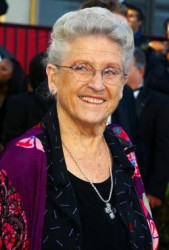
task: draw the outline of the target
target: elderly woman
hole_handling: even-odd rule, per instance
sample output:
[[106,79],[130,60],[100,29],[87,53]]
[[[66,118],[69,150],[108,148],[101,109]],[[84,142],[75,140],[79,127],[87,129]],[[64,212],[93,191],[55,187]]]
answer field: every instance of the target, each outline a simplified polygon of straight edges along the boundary
[[[13,240],[10,249],[29,249],[33,250],[48,249],[118,250],[136,249],[143,250],[157,249],[158,241],[158,235],[150,213],[132,146],[125,132],[118,126],[113,126],[106,127],[108,117],[116,108],[122,96],[123,87],[127,80],[128,67],[133,54],[133,37],[132,32],[124,18],[112,13],[105,9],[97,7],[93,7],[65,14],[54,25],[51,37],[51,43],[48,49],[47,66],[47,73],[50,93],[57,98],[56,104],[44,118],[40,124],[28,131],[24,135],[10,143],[1,157],[0,166],[5,169],[6,176],[14,186],[23,204],[27,227],[22,224],[16,226],[22,226],[22,238],[12,232],[9,238]],[[1,208],[2,226],[7,221],[13,225],[15,221],[12,214],[4,213]],[[6,234],[2,233],[1,245],[6,244]],[[16,243],[21,245],[18,248],[14,247]],[[23,213],[22,209],[17,212]],[[11,206],[14,210],[18,208]]]

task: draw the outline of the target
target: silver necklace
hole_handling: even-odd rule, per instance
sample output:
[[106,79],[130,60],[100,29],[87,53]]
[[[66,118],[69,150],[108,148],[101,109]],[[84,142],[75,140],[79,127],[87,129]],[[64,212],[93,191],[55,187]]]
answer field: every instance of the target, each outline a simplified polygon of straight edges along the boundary
[[104,141],[105,144],[108,157],[108,161],[110,174],[111,183],[110,190],[109,194],[108,199],[104,199],[101,195],[96,187],[90,180],[87,176],[83,169],[81,168],[80,164],[79,164],[74,156],[70,150],[62,140],[62,143],[63,145],[68,152],[71,157],[82,174],[85,178],[91,185],[97,194],[101,201],[103,201],[105,204],[106,205],[104,209],[105,213],[109,215],[110,219],[114,219],[115,217],[116,209],[112,207],[110,202],[113,190],[113,178],[111,166],[110,159],[110,155],[107,144],[106,143],[105,138]]

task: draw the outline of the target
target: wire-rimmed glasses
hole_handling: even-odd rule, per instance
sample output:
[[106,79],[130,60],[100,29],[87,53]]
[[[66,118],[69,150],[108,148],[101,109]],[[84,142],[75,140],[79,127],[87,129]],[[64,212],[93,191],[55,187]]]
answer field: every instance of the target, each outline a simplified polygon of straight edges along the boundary
[[105,84],[116,85],[120,84],[122,79],[128,76],[120,68],[112,67],[111,66],[103,69],[97,70],[93,68],[90,64],[82,63],[72,66],[59,65],[55,65],[59,68],[66,68],[71,70],[74,76],[78,81],[82,82],[86,82],[93,78],[96,75],[97,71],[101,74],[103,81]]

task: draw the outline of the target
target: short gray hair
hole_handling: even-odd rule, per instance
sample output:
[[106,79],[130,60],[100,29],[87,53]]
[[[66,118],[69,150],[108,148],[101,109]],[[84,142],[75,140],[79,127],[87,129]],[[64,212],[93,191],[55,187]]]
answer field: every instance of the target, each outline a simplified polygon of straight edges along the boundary
[[48,53],[46,63],[61,64],[62,61],[66,53],[67,46],[74,40],[79,37],[82,37],[88,35],[103,35],[107,37],[113,41],[118,43],[122,50],[123,56],[123,67],[124,71],[128,71],[129,65],[131,60],[133,56],[134,45],[133,36],[133,31],[129,26],[126,20],[122,16],[115,14],[104,8],[98,7],[94,7],[90,8],[87,8],[76,11],[69,12],[65,14],[56,21],[53,27],[50,44],[47,51]]

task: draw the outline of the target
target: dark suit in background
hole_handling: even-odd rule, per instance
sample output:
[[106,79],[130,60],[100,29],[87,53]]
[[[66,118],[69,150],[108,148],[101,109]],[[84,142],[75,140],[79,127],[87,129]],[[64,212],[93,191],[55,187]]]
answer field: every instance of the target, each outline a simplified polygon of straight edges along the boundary
[[129,86],[133,89],[135,98],[136,107],[136,111],[138,119],[139,125],[139,136],[140,140],[137,146],[139,153],[137,157],[143,180],[148,200],[151,207],[154,219],[157,225],[159,221],[159,213],[165,197],[165,193],[169,179],[169,100],[168,96],[158,92],[152,90],[144,86],[144,76],[145,72],[146,58],[144,52],[139,48],[135,48],[134,52],[134,56],[128,74],[128,82]]
[[37,89],[32,92],[24,93],[13,96],[9,98],[5,106],[6,106],[6,112],[3,123],[2,134],[2,141],[5,146],[9,141],[21,135],[27,130],[39,123],[48,110],[54,102],[53,98],[47,98],[47,81],[42,82],[44,83],[38,84],[40,85]]
[[133,144],[137,144],[138,138],[138,124],[136,112],[135,107],[135,102],[132,89],[129,86],[125,85],[123,91],[123,96],[117,108],[114,112],[111,118],[112,118],[112,122],[117,124],[119,125],[126,131],[130,138]]
[[138,160],[147,193],[159,198],[163,200],[169,176],[169,98],[162,94],[144,87],[140,91],[139,95],[136,99],[136,108],[137,114],[139,121],[139,130],[143,143],[140,147],[140,156]]

